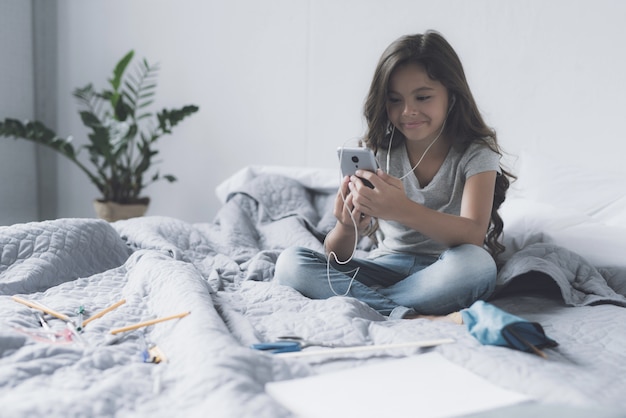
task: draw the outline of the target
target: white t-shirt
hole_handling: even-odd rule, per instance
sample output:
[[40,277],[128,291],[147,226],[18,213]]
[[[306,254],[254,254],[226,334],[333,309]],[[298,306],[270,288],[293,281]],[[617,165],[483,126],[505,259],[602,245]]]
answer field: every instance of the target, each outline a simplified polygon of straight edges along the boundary
[[[451,147],[442,165],[431,181],[425,187],[421,187],[416,175],[409,175],[402,180],[407,196],[412,200],[432,209],[449,214],[460,215],[462,195],[466,180],[473,175],[488,171],[495,171],[500,172],[500,155],[481,142],[474,142],[463,152]],[[397,222],[379,219],[379,228],[377,232],[378,247],[372,252],[371,256],[393,253],[410,253],[437,256],[447,249],[447,246]],[[392,149],[389,164],[389,175],[399,178],[412,170],[406,148],[402,145]],[[379,163],[383,170],[387,170],[386,163],[387,149],[381,149],[377,156]]]

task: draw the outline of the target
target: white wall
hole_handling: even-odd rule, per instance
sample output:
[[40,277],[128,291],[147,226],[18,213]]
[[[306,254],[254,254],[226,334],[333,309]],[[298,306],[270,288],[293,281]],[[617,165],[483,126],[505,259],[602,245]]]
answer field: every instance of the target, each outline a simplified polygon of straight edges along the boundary
[[[215,185],[248,164],[336,167],[335,147],[363,133],[362,105],[377,59],[385,47],[400,35],[437,29],[452,43],[463,61],[473,91],[488,123],[497,129],[502,146],[514,156],[526,150],[596,167],[610,167],[626,174],[620,149],[624,135],[623,123],[626,106],[626,59],[624,52],[626,3],[615,0],[524,0],[504,2],[499,0],[385,0],[240,0],[231,2],[211,0],[64,0],[58,2],[58,131],[81,140],[85,133],[70,91],[91,81],[102,87],[117,60],[132,47],[138,55],[162,63],[157,98],[158,108],[197,104],[201,110],[161,140],[162,172],[177,175],[179,183],[157,183],[147,190],[153,201],[148,214],[172,216],[193,222],[211,221],[220,206],[214,194]],[[91,202],[97,192],[74,167],[59,159],[57,217],[93,216]]]
[[[22,119],[34,117],[32,35],[32,8],[30,2],[0,0],[0,117],[3,121],[6,116]],[[0,137],[0,225],[6,225],[38,219],[36,151],[34,144]]]

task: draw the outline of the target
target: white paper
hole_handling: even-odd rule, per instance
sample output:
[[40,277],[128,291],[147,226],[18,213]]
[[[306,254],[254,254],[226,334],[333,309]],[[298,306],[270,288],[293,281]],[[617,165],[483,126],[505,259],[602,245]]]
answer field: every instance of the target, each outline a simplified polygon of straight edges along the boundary
[[384,361],[380,363],[298,379],[267,383],[266,391],[287,408],[299,416],[312,418],[347,417],[365,418],[370,417],[451,417],[484,411],[530,400],[527,396],[498,387],[485,379],[449,361],[436,352],[432,352],[397,360]]

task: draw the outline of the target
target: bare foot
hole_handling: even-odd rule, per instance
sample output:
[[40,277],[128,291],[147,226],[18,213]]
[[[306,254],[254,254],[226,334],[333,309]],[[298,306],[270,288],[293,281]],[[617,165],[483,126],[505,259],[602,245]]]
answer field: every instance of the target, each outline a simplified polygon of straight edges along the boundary
[[426,319],[436,321],[442,321],[451,322],[459,325],[463,325],[463,320],[462,316],[460,312],[453,312],[445,316],[427,315],[417,315],[405,316],[404,319]]

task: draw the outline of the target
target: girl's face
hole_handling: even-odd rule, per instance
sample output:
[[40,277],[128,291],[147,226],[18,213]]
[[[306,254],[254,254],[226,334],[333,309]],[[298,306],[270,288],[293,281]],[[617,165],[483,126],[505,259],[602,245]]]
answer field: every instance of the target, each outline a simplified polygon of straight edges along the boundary
[[446,87],[438,81],[432,80],[422,65],[415,63],[408,63],[398,67],[392,72],[389,83],[388,96],[386,108],[388,117],[392,124],[405,136],[408,141],[424,141],[428,143],[432,142],[440,132],[448,112],[448,92]]

